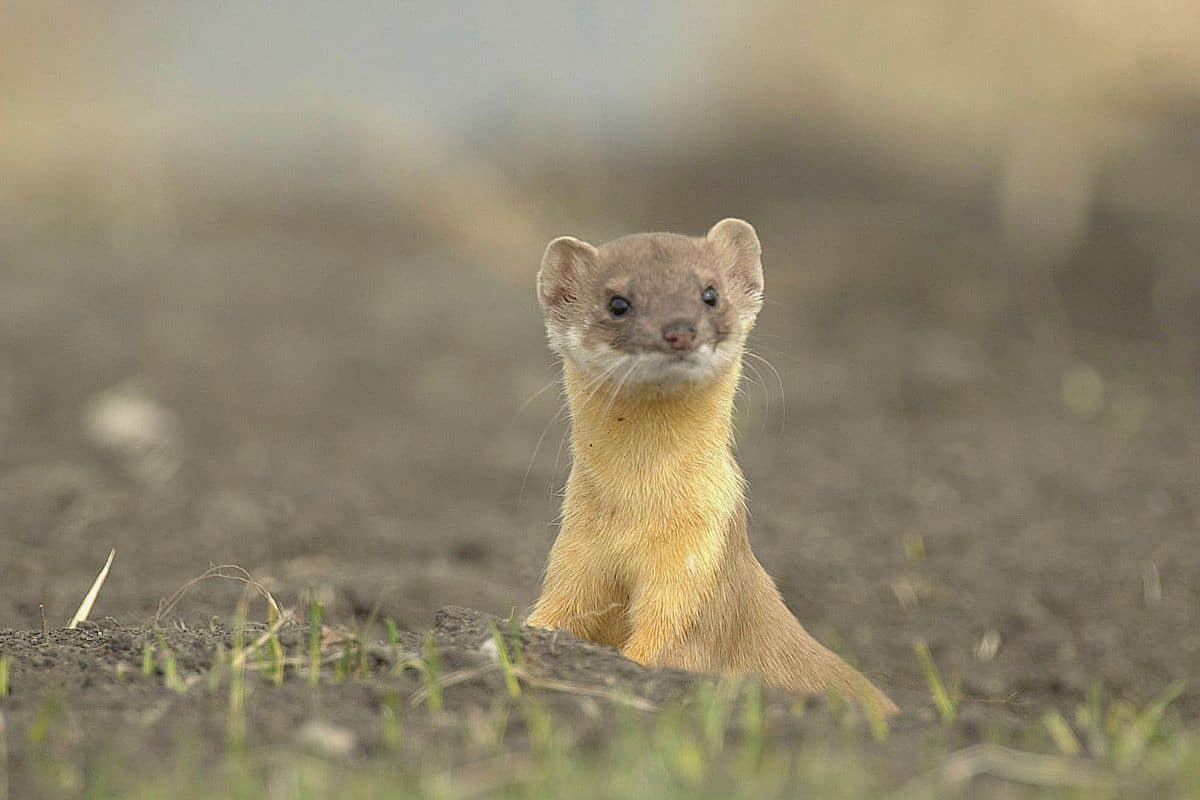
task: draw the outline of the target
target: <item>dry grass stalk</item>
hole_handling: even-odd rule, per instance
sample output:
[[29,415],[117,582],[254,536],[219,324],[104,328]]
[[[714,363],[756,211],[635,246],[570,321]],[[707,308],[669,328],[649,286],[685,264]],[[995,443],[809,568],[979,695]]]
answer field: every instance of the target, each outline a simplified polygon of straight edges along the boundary
[[100,591],[107,577],[115,556],[116,551],[114,546],[110,552],[102,569],[67,626],[68,629],[76,629],[79,623],[87,620]]
[[180,601],[185,594],[198,584],[207,580],[217,579],[240,582],[263,598],[272,612],[272,618],[277,621],[283,618],[283,611],[269,591],[245,569],[240,566],[231,564],[220,565],[210,564],[209,568],[202,574],[190,580],[173,593],[167,600],[161,602],[153,621],[156,626]]

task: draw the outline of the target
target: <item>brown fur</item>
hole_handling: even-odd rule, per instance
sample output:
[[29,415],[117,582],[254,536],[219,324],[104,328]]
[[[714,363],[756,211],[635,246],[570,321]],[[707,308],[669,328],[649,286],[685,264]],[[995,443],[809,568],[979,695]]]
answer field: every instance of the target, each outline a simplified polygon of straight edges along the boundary
[[[572,418],[573,465],[566,489],[561,530],[551,551],[543,590],[526,624],[567,630],[586,639],[613,646],[638,663],[730,674],[757,673],[769,684],[800,692],[832,691],[861,700],[878,713],[893,714],[897,707],[864,677],[811,637],[784,605],[779,592],[751,550],[747,532],[743,477],[732,453],[734,393],[741,378],[741,347],[761,303],[761,268],[756,237],[747,223],[727,220],[702,240],[663,234],[627,237],[598,250],[575,240],[550,246],[538,284],[552,344],[563,354],[564,379]],[[735,349],[729,365],[712,376],[678,385],[641,384],[625,389],[616,378],[597,382],[594,366],[581,366],[579,353],[618,353],[652,345],[628,343],[631,334],[600,314],[611,291],[628,292],[634,284],[642,287],[634,303],[645,310],[639,323],[648,329],[681,313],[691,313],[714,343],[723,335]],[[711,310],[688,310],[687,298],[707,285],[720,284],[726,303]],[[566,248],[566,269],[559,254],[550,252],[557,246]]]

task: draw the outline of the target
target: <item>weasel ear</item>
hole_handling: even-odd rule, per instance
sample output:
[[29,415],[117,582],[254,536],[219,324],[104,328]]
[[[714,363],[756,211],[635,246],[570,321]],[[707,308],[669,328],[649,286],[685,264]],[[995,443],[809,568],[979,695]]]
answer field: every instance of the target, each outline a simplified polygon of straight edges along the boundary
[[575,302],[583,282],[584,273],[596,264],[598,253],[592,245],[570,236],[561,236],[550,242],[545,251],[537,277],[537,290],[539,302],[544,311],[558,311]]
[[707,232],[706,239],[716,248],[726,264],[727,273],[733,282],[757,300],[761,297],[764,285],[761,258],[761,246],[754,228],[743,220],[735,218],[726,218],[717,223]]

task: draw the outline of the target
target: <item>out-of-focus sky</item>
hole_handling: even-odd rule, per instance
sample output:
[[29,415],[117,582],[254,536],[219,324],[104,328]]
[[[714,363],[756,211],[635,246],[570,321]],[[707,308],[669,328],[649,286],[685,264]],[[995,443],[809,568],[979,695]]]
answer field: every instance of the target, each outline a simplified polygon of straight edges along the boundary
[[[689,63],[697,83],[719,15],[713,8],[677,0],[656,3],[531,1],[515,3],[483,2],[363,2],[344,4],[301,0],[288,3],[222,3],[217,14],[213,5],[156,5],[152,15],[115,28],[122,79],[159,107],[183,112],[220,113],[232,105],[279,107],[341,95],[418,111],[431,123],[463,126],[512,111],[553,118],[569,127],[644,128],[648,132],[664,124],[661,109],[689,91]],[[147,59],[147,40],[160,38]]]
[[836,193],[836,186],[872,186],[873,198],[931,197],[980,209],[1006,240],[1006,261],[1064,263],[1097,231],[1098,214],[1115,214],[1138,229],[1175,275],[1197,271],[1187,263],[1200,178],[1200,7],[1168,0],[1017,0],[1008,4],[919,0],[895,3],[766,0],[745,4],[664,0],[657,2],[325,2],[88,5],[46,0],[0,5],[0,136],[0,217],[35,219],[82,207],[127,229],[141,217],[165,228],[184,194],[259,206],[306,201],[312,209],[355,192],[360,205],[378,205],[380,191],[394,193],[388,201],[477,257],[507,235],[520,259],[573,220],[606,217],[615,225],[700,225],[721,203],[685,210],[693,199],[709,195],[746,210]]

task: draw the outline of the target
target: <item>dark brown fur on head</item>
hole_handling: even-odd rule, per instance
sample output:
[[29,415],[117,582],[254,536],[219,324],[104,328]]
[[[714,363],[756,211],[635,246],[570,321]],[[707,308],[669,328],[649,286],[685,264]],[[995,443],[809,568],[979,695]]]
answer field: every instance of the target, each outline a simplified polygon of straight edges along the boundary
[[[625,375],[632,384],[670,385],[714,378],[736,362],[762,303],[763,282],[760,245],[754,229],[743,220],[727,219],[716,224],[703,238],[667,233],[628,235],[596,247],[569,236],[553,240],[546,250],[538,276],[538,293],[552,349],[587,373],[611,370],[616,378]],[[614,313],[614,297],[628,304],[623,313]]]

